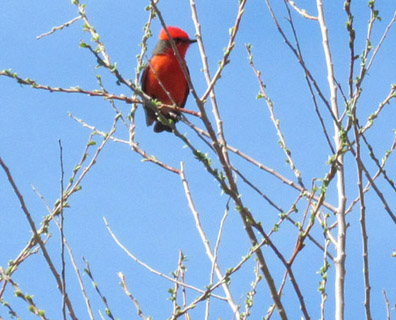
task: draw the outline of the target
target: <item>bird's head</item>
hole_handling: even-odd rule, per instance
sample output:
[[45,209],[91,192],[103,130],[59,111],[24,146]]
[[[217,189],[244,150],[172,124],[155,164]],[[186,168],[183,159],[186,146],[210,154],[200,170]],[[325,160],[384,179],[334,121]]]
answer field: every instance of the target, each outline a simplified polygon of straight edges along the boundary
[[[175,43],[181,57],[184,58],[187,50],[191,43],[197,42],[197,39],[190,39],[187,33],[180,28],[171,26],[167,26],[167,31],[168,29],[169,34]],[[156,48],[154,50],[154,54],[158,54],[173,53],[171,45],[169,41],[169,36],[163,28],[159,35],[159,41]]]

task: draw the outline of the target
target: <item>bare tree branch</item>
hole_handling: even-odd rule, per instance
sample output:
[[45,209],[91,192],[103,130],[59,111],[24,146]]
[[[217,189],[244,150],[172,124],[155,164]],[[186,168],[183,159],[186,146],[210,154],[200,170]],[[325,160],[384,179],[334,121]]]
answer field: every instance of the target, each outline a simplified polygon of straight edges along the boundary
[[[345,276],[346,271],[345,267],[346,251],[345,253],[346,239],[346,232],[345,209],[346,198],[345,189],[345,182],[343,160],[343,155],[342,153],[335,159],[338,163],[337,174],[337,186],[338,206],[337,215],[338,227],[337,248],[336,246],[337,254],[335,262],[336,268],[335,291],[335,298],[336,302],[335,317],[338,320],[344,319],[344,314],[345,298],[344,294]],[[328,37],[328,31],[324,15],[322,0],[318,0],[316,1],[318,12],[318,19],[322,37],[324,55],[325,55],[327,71],[327,77],[330,93],[330,98],[332,113],[335,117],[334,126],[334,132],[335,148],[337,151],[343,149],[340,126],[338,122],[339,114],[337,98],[337,87],[334,80],[335,79],[333,66],[333,62],[330,49]]]

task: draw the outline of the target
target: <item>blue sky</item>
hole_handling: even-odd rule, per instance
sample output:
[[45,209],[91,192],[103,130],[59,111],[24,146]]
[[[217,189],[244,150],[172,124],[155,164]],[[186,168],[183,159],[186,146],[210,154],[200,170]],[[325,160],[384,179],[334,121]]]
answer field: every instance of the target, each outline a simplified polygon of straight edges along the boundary
[[[210,264],[191,215],[179,176],[144,161],[125,144],[109,142],[82,184],[82,189],[70,198],[70,209],[65,210],[65,233],[80,268],[84,268],[83,257],[90,261],[92,271],[115,316],[120,319],[137,319],[133,305],[120,287],[116,271],[125,273],[129,289],[139,301],[145,315],[160,319],[170,316],[171,304],[168,291],[173,285],[136,264],[114,243],[103,222],[103,216],[126,247],[144,262],[168,275],[176,269],[179,249],[188,257],[186,281],[203,289],[209,282]],[[296,180],[285,159],[264,101],[255,99],[260,88],[248,62],[245,43],[251,43],[256,66],[260,70],[295,162],[308,187],[313,178],[322,179],[329,168],[326,162],[330,153],[316,115],[303,71],[277,31],[263,0],[254,0],[247,3],[231,59],[215,89],[228,143],[292,180]],[[52,207],[60,193],[59,138],[62,142],[65,177],[67,181],[85,148],[90,132],[68,116],[68,112],[102,131],[109,131],[115,115],[109,103],[102,99],[75,94],[51,93],[20,85],[11,79],[0,76],[0,156],[8,166],[36,223],[47,213],[44,204],[32,190],[32,184]],[[89,42],[89,35],[83,32],[81,21],[40,40],[35,37],[77,16],[77,9],[68,1],[4,1],[0,14],[0,69],[11,69],[23,78],[30,78],[44,85],[67,88],[78,85],[87,90],[98,89],[96,75],[101,75],[108,92],[131,95],[128,88],[116,85],[114,77],[102,68],[96,69],[96,60],[88,50],[79,47],[80,39]],[[162,161],[179,169],[182,160],[194,199],[210,242],[214,244],[228,198],[220,192],[218,185],[180,140],[170,134],[155,134],[145,126],[144,113],[139,106],[136,117],[136,138],[142,148]],[[133,79],[143,26],[147,20],[146,1],[128,2],[87,1],[87,15],[101,37],[111,58],[125,78]],[[385,318],[386,312],[382,290],[386,289],[391,304],[395,304],[395,258],[390,257],[395,247],[394,225],[375,194],[371,190],[366,198],[372,290],[372,314],[375,319]],[[0,266],[6,269],[8,261],[16,257],[30,238],[30,229],[5,175],[0,173],[0,244]],[[229,29],[235,22],[237,1],[222,0],[214,2],[197,2],[205,47],[213,75],[228,41]],[[389,92],[391,83],[396,83],[396,68],[394,62],[396,31],[391,29],[364,83],[358,113],[362,125]],[[33,295],[38,307],[45,309],[49,319],[60,319],[61,296],[40,252],[23,263],[13,277],[23,291]],[[346,318],[364,318],[363,288],[359,211],[355,210],[346,218],[349,224],[347,241]],[[345,28],[346,15],[340,2],[325,3],[325,9],[336,76],[345,93],[349,68],[348,35]],[[292,11],[301,46],[307,65],[325,94],[329,95],[319,27],[316,22],[303,19]],[[313,320],[320,317],[318,285],[322,253],[310,243],[300,254],[293,266]],[[236,265],[249,249],[249,242],[237,212],[231,203],[219,255],[219,263],[223,270]],[[288,210],[298,195],[294,190],[232,154],[231,161],[284,210]],[[395,114],[393,101],[383,112],[367,135],[378,158],[392,145]],[[169,0],[158,4],[166,23],[181,27],[194,37],[194,26],[188,1]],[[238,179],[243,200],[268,231],[278,221],[277,212]],[[360,54],[364,47],[369,10],[366,2],[355,1],[352,6],[356,36],[356,53]],[[235,302],[242,305],[254,278],[252,258],[231,281]],[[206,88],[198,46],[193,44],[186,55],[194,87],[201,96]],[[89,319],[72,266],[67,264],[68,291],[80,319]],[[283,224],[274,239],[287,258],[293,252],[297,231],[292,225]],[[383,21],[374,23],[372,43],[376,45],[396,9],[389,1],[376,4]],[[266,284],[261,281],[251,319],[261,319],[271,302]],[[355,162],[350,154],[346,156],[347,176],[347,194],[349,203],[357,196]],[[289,282],[282,297],[291,320],[300,317],[299,304]],[[60,269],[60,239],[56,226],[52,224],[48,249]],[[10,286],[3,295],[23,319],[29,319],[26,303],[14,297]],[[211,319],[231,319],[231,312],[225,303],[212,299]],[[265,253],[278,286],[283,276],[283,267],[267,247]],[[85,275],[84,279],[96,318],[104,308]],[[327,318],[334,318],[333,266],[329,274]],[[211,151],[181,122],[177,127],[203,152]],[[396,207],[394,192],[380,177],[377,182],[392,209]],[[274,4],[274,8],[282,25],[290,37],[284,5]],[[157,18],[152,24],[153,37],[148,41],[148,57],[153,49],[161,25]],[[386,169],[391,179],[396,173],[396,163],[391,155]],[[325,200],[335,205],[336,195],[334,181]],[[128,140],[128,131],[119,123],[115,136]],[[317,15],[314,3],[298,1],[310,14]],[[331,120],[324,106],[320,105],[325,121],[333,136]],[[204,306],[190,312],[193,319],[203,319]],[[377,169],[363,148],[364,158],[371,173]],[[126,117],[131,106],[117,102],[117,107]],[[300,221],[307,204],[301,202],[298,213],[292,217]],[[316,224],[312,234],[323,243],[321,228]],[[185,108],[198,110],[190,96]],[[8,320],[7,310],[0,307],[0,316]],[[197,294],[187,291],[190,302]],[[103,139],[97,135],[94,139],[98,146]],[[212,110],[209,101],[205,108]],[[190,120],[199,125],[199,119]]]

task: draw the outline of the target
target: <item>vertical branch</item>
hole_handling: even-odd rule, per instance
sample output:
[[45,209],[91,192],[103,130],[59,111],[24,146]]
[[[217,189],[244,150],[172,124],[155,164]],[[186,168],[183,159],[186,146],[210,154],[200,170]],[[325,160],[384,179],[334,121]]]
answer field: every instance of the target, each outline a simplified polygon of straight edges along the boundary
[[362,236],[363,273],[364,281],[365,300],[364,303],[366,316],[366,320],[371,320],[370,301],[370,284],[369,277],[368,244],[368,239],[366,227],[366,217],[365,196],[363,186],[363,172],[361,154],[360,149],[360,135],[356,111],[356,107],[353,110],[353,126],[355,137],[355,144],[356,146],[355,155],[357,171],[357,181],[358,191],[360,203],[360,220]]
[[259,282],[261,281],[262,277],[259,273],[259,267],[258,262],[256,266],[254,269],[255,278],[254,280],[251,284],[252,290],[247,293],[247,296],[245,302],[245,311],[242,315],[241,320],[245,320],[250,316],[252,307],[253,307],[254,302],[254,298],[256,294],[256,289]]
[[60,201],[60,226],[59,226],[61,242],[61,263],[62,267],[61,271],[62,285],[62,309],[63,319],[66,320],[66,287],[65,264],[65,259],[64,252],[65,254],[64,233],[64,217],[63,213],[64,187],[64,177],[63,156],[63,152],[62,143],[60,139],[58,141],[59,145],[60,157],[60,168],[61,172],[60,183],[61,192]]
[[382,291],[384,296],[386,308],[387,314],[387,320],[391,320],[390,311],[390,304],[386,294],[386,291],[384,290]]
[[368,320],[372,319],[371,315],[370,306],[370,290],[371,290],[369,278],[369,267],[368,244],[368,239],[366,227],[366,219],[365,214],[366,210],[365,205],[365,200],[362,183],[362,170],[359,163],[357,164],[358,170],[358,183],[360,202],[360,221],[362,233],[362,241],[363,269],[365,297],[364,306],[365,306],[366,318]]
[[346,25],[346,27],[349,33],[349,37],[350,59],[350,65],[348,81],[349,91],[349,98],[352,98],[353,94],[353,83],[354,65],[355,59],[356,59],[354,50],[355,32],[354,28],[353,27],[353,16],[351,12],[350,5],[351,7],[351,0],[346,0],[344,4],[344,9],[347,14],[348,19]]
[[321,294],[321,320],[325,320],[325,303],[327,299],[326,287],[327,283],[327,271],[329,267],[327,252],[330,241],[329,239],[325,237],[324,254],[323,258],[324,258],[323,266],[322,267],[320,271],[322,278],[322,282],[321,280],[319,290]]
[[[345,207],[346,200],[345,189],[345,183],[343,159],[343,153],[339,151],[339,155],[336,160],[338,162],[337,173],[337,186],[338,206],[336,215],[338,224],[338,229],[337,244],[336,248],[337,252],[337,256],[335,262],[336,269],[335,290],[335,302],[336,306],[335,311],[335,319],[340,320],[344,318],[344,300],[345,266],[346,252],[345,254],[346,234]],[[341,137],[341,130],[339,120],[338,122],[339,114],[337,100],[337,86],[334,79],[335,79],[333,67],[333,62],[329,45],[328,35],[328,31],[324,15],[322,0],[317,0],[318,19],[322,36],[323,48],[326,62],[327,72],[327,78],[330,91],[330,100],[332,112],[335,117],[334,121],[334,139],[337,152],[343,148]]]
[[[215,246],[214,251],[214,263],[212,263],[212,267],[210,275],[210,284],[214,283],[215,263],[217,263],[218,251],[225,221],[228,215],[230,198],[229,198],[227,202],[224,214],[222,219],[220,223],[219,229]],[[206,301],[205,320],[209,320],[210,299],[210,296]]]
[[[185,286],[182,286],[182,298],[183,308],[186,308],[187,306],[187,294]],[[181,282],[184,283],[185,281],[185,275],[186,269],[184,265],[182,265],[180,277]],[[191,320],[191,318],[187,311],[185,314],[185,319],[187,320]],[[182,259],[183,262],[186,259],[181,251]]]
[[[174,282],[174,288],[167,291],[171,293],[171,297],[170,299],[172,302],[173,309],[172,311],[172,315],[173,319],[177,315],[181,308],[178,304],[177,299],[178,292],[179,288],[179,286],[178,282]],[[179,277],[181,273],[182,268],[183,254],[181,250],[179,252],[179,256],[177,268],[172,274],[175,280],[179,281]]]

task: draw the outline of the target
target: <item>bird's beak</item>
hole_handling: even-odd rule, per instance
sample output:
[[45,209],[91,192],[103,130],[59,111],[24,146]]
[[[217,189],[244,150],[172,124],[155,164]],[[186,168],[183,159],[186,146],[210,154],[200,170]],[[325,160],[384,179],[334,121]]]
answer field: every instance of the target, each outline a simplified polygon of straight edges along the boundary
[[191,43],[195,43],[198,41],[195,39],[189,39],[188,43],[189,41],[190,45]]

